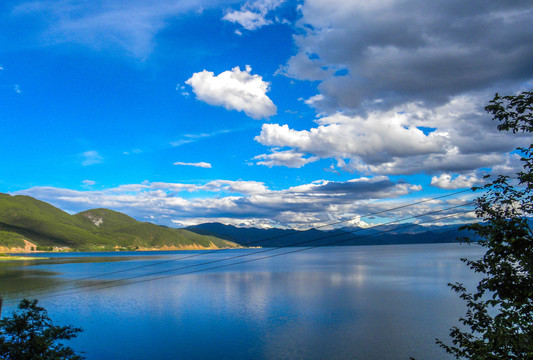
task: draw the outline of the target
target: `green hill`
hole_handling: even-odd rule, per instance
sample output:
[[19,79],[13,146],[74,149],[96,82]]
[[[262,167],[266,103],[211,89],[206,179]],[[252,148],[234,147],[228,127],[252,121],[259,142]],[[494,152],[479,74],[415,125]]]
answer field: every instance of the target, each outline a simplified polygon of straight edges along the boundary
[[213,236],[200,235],[184,229],[175,229],[144,222],[140,222],[124,214],[106,209],[94,209],[71,215],[51,205],[28,196],[19,195],[15,196],[0,193],[0,246],[9,248],[21,246],[26,239],[41,248],[58,247],[66,247],[76,250],[111,250],[115,248],[131,249],[142,248],[140,249],[217,248],[236,247],[236,244]]

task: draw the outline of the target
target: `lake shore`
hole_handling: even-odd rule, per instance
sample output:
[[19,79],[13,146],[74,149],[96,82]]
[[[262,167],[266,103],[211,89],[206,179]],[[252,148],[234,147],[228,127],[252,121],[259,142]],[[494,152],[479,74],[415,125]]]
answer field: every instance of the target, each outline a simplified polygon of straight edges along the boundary
[[[14,247],[0,246],[0,260],[13,260],[13,257],[17,254],[23,257],[24,255],[42,253],[58,253],[81,252],[110,252],[114,251],[118,252],[129,251],[172,251],[203,250],[216,250],[238,248],[247,248],[238,245],[236,246],[218,246],[212,241],[207,244],[203,245],[195,243],[186,245],[165,245],[158,247],[126,246],[115,245],[115,246],[104,245],[78,249],[62,246],[40,246],[25,239],[23,239],[25,245]],[[5,255],[9,256],[11,258],[5,259],[1,258]]]
[[[208,257],[197,256],[181,259],[186,253],[113,253],[101,256],[97,253],[34,254],[37,256],[50,256],[50,260],[1,262],[0,284],[5,295],[5,314],[15,309],[17,296],[27,289],[38,288],[37,295],[52,294],[63,288],[70,297],[45,297],[46,309],[62,324],[71,324],[85,330],[72,344],[89,360],[110,359],[122,360],[173,359],[178,353],[182,358],[197,359],[225,358],[239,360],[255,359],[260,360],[291,358],[312,360],[333,359],[373,359],[392,360],[409,357],[448,360],[447,354],[434,344],[434,338],[446,336],[455,319],[464,314],[464,304],[446,284],[460,281],[469,287],[477,282],[477,277],[460,261],[461,257],[476,259],[483,254],[482,248],[456,244],[406,245],[314,248],[306,251],[290,252],[297,249],[279,249],[271,253],[257,254],[257,250],[245,249],[228,252],[207,251]],[[151,270],[144,268],[131,271],[141,266],[158,265]],[[65,281],[74,282],[66,287]]]
[[65,253],[69,253],[92,252],[96,253],[101,252],[118,252],[116,253],[125,252],[156,252],[160,251],[164,252],[181,251],[215,250],[236,249],[256,249],[262,247],[245,247],[241,246],[235,247],[218,247],[211,243],[211,246],[204,246],[196,244],[192,245],[176,246],[150,247],[139,247],[133,248],[116,246],[113,248],[77,249],[68,249],[62,248],[58,250],[34,250],[30,251],[23,249],[10,249],[6,248],[0,249],[0,261],[9,260],[47,259],[45,257],[23,256],[28,254]]
[[0,255],[0,261],[8,261],[33,260],[37,260],[48,259],[45,257],[36,257],[18,256],[4,255]]

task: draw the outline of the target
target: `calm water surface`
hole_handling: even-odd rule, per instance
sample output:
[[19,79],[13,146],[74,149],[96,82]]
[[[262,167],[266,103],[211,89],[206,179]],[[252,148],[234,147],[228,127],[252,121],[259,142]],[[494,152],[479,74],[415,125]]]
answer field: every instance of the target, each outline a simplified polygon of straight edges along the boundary
[[[6,298],[2,316],[10,315],[14,308],[12,304],[22,297],[37,297],[56,323],[73,325],[85,329],[70,345],[75,349],[84,352],[87,359],[391,359],[450,359],[434,342],[434,338],[446,339],[449,329],[465,311],[465,306],[445,284],[458,281],[473,286],[479,279],[458,258],[465,257],[473,259],[483,254],[481,247],[453,244],[340,247],[322,248],[263,259],[259,258],[296,250],[283,248],[257,255],[258,249],[246,249],[204,252],[48,254],[51,259],[0,263],[0,292]],[[230,266],[221,266],[251,259],[259,260]],[[162,272],[147,278],[144,274]]]

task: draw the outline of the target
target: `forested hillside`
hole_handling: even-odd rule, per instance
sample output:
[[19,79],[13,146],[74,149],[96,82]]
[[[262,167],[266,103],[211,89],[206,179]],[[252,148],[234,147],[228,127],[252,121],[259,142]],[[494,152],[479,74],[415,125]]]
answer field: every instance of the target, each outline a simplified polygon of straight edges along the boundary
[[174,229],[136,220],[124,214],[106,209],[94,209],[71,215],[49,204],[28,196],[0,194],[0,247],[9,248],[24,246],[24,240],[30,241],[40,249],[47,249],[56,247],[77,250],[110,250],[118,248],[125,249],[165,248],[170,249],[218,248],[235,247],[234,243],[209,235],[200,235],[184,229]]

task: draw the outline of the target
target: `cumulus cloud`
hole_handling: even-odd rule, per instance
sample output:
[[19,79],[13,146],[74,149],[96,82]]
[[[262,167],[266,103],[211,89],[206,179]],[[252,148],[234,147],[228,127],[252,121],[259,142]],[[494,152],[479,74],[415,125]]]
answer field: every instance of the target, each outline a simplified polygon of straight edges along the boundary
[[392,118],[374,116],[369,118],[349,117],[341,114],[337,114],[332,116],[319,119],[319,126],[310,130],[299,131],[290,129],[287,125],[271,124],[263,124],[261,134],[254,139],[266,146],[286,146],[295,148],[308,153],[312,153],[322,157],[338,157],[343,158],[357,156],[362,158],[365,162],[376,163],[389,161],[394,157],[441,152],[447,135],[437,132],[426,135],[415,126],[409,126],[405,116],[400,114],[394,114]]
[[91,150],[85,152],[81,154],[82,156],[82,165],[84,166],[88,166],[96,164],[101,163],[103,160],[102,156],[96,151],[95,150]]
[[432,177],[431,181],[431,185],[440,188],[450,190],[464,188],[469,188],[475,185],[483,184],[483,180],[479,178],[474,174],[469,176],[463,175],[459,175],[453,178],[451,174],[444,173],[439,176]]
[[501,88],[510,84],[520,84],[533,78],[533,27],[529,26],[533,12],[532,3],[525,1],[503,2],[495,0],[475,0],[465,7],[464,2],[457,0],[438,0],[429,2],[422,0],[394,0],[379,2],[335,0],[307,0],[300,6],[301,18],[297,24],[300,31],[295,40],[298,51],[280,71],[286,75],[297,79],[320,80],[319,89],[324,98],[313,105],[324,111],[374,109],[378,102],[383,109],[400,104],[419,101],[429,104],[442,104],[459,95],[496,87]]
[[249,195],[254,194],[258,194],[268,192],[268,190],[264,183],[255,181],[242,181],[220,180],[214,180],[202,185],[198,186],[196,190],[202,190],[216,192],[222,191],[232,193]]
[[207,218],[197,217],[199,218],[188,219],[172,220],[172,222],[175,226],[180,228],[184,227],[193,226],[205,223],[213,222],[217,222],[238,227],[244,227],[242,228],[253,227],[267,229],[271,228],[276,227],[277,223],[274,221],[268,221],[268,219],[256,218],[239,219],[224,217],[211,218]]
[[501,154],[471,154],[465,155],[457,154],[453,152],[442,154],[421,155],[405,158],[395,158],[393,161],[375,165],[364,164],[356,159],[351,159],[347,164],[341,159],[338,160],[338,166],[342,169],[351,172],[359,172],[367,174],[408,175],[420,173],[432,174],[444,171],[459,173],[470,172],[475,169],[484,168],[489,168],[496,164],[500,164],[505,161],[505,155]]
[[[266,18],[269,12],[280,6],[285,0],[257,0],[252,2],[247,2],[238,10],[228,10],[222,19],[230,22],[240,24],[245,30],[254,31],[266,25],[271,25],[273,21]],[[237,34],[242,35],[238,31]]]
[[211,164],[206,162],[191,163],[187,162],[175,162],[174,165],[183,166],[188,166],[204,168],[212,168]]
[[264,18],[266,14],[255,12],[246,9],[242,9],[239,11],[230,11],[223,17],[223,21],[224,20],[239,24],[246,29],[252,31],[257,29],[263,26],[268,25],[273,22]]
[[[450,190],[464,188],[468,188],[484,184],[487,180],[483,179],[484,175],[488,174],[494,177],[501,175],[507,175],[505,176],[515,177],[517,173],[523,170],[522,166],[523,164],[520,160],[521,157],[517,154],[510,154],[505,156],[503,161],[498,165],[492,167],[490,172],[488,171],[483,171],[471,172],[464,174],[455,174],[443,173],[438,176],[433,176],[431,179],[431,185],[440,188]],[[484,167],[480,165],[477,167]]]
[[201,72],[195,73],[185,82],[192,87],[192,89],[198,99],[215,106],[222,106],[228,110],[233,110],[242,111],[247,115],[255,119],[267,118],[277,113],[277,108],[271,100],[266,94],[269,90],[270,83],[263,81],[261,76],[251,74],[251,68],[248,64],[243,72],[239,67],[234,67],[231,71],[227,71],[215,76],[213,72],[205,70]]
[[[306,130],[293,130],[288,125],[272,124],[263,124],[261,132],[254,140],[273,149],[287,147],[301,158],[307,154],[321,158],[331,158],[337,160],[337,166],[345,171],[373,174],[410,174],[424,172],[433,174],[442,173],[466,173],[477,169],[498,166],[506,162],[505,153],[513,150],[518,145],[526,145],[532,140],[531,136],[498,132],[494,123],[482,108],[483,100],[481,95],[456,96],[444,105],[429,108],[421,103],[411,103],[398,106],[386,111],[377,109],[362,115],[349,115],[338,113],[316,119],[317,126]],[[272,166],[285,164],[270,162]]]
[[[307,228],[336,221],[357,218],[374,211],[396,206],[399,197],[422,190],[419,185],[393,181],[386,176],[365,177],[343,182],[335,182],[323,180],[279,190],[271,190],[264,183],[253,181],[216,180],[200,184],[145,182],[138,184],[127,184],[98,191],[90,190],[80,191],[48,187],[36,187],[15,193],[32,196],[51,203],[69,212],[77,212],[92,208],[104,207],[123,212],[140,220],[148,220],[167,225],[187,224],[228,219],[224,223],[287,227]],[[410,209],[413,213],[427,211],[427,206],[419,209]]]
[[[297,51],[276,73],[300,80],[318,81],[317,94],[303,101],[318,112],[317,126],[296,130],[285,124],[264,124],[255,141],[272,148],[284,148],[300,155],[335,159],[338,168],[351,172],[389,175],[427,173],[436,176],[434,183],[450,188],[473,180],[471,173],[481,168],[506,169],[509,153],[517,146],[525,146],[533,141],[532,136],[500,133],[483,108],[496,92],[511,93],[523,88],[533,77],[533,27],[527,26],[533,13],[533,5],[528,2],[473,1],[466,9],[460,0],[438,0],[430,2],[419,0],[393,0],[382,2],[331,0],[307,0],[299,6],[301,17],[296,25],[299,31],[294,37]],[[441,174],[456,174],[447,183]],[[270,162],[272,166],[285,164]]]
[[524,170],[523,167],[524,163],[520,160],[521,156],[517,154],[509,154],[506,158],[504,163],[501,164],[492,168],[492,174],[496,176],[499,175],[504,175],[513,177],[518,173]]
[[291,168],[299,168],[309,163],[319,160],[319,158],[315,156],[305,158],[303,153],[300,153],[293,150],[289,150],[283,151],[275,150],[270,154],[265,154],[259,155],[254,157],[253,160],[259,160],[255,163],[258,165],[264,165],[269,167],[278,166],[285,166]]

